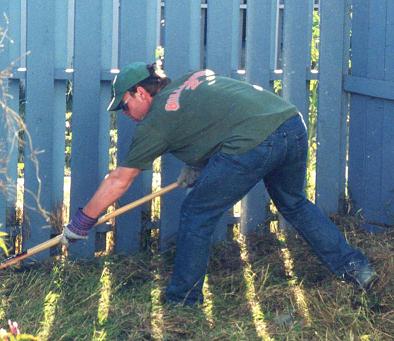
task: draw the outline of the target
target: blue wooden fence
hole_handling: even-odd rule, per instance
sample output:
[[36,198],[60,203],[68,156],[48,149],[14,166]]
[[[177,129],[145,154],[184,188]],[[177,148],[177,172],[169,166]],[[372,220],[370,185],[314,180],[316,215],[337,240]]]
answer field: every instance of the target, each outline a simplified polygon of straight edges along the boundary
[[[24,106],[24,117],[33,145],[24,144],[24,198],[23,241],[26,248],[49,239],[53,231],[48,227],[47,214],[64,202],[66,88],[70,80],[73,86],[70,212],[85,204],[109,169],[110,127],[111,121],[106,109],[110,96],[111,81],[119,68],[133,61],[154,62],[157,45],[164,46],[166,72],[172,79],[192,70],[208,67],[223,75],[244,79],[270,89],[275,81],[282,81],[282,95],[298,106],[307,121],[309,106],[309,81],[315,79],[319,80],[319,99],[317,133],[316,202],[327,214],[339,212],[347,190],[357,209],[362,209],[366,218],[385,224],[394,224],[394,186],[392,180],[394,161],[394,50],[394,5],[392,1],[352,0],[299,0],[295,1],[265,0],[217,0],[213,1],[187,0],[146,1],[140,0],[34,0],[2,0],[0,4],[1,26],[6,33],[2,40],[1,69],[11,66],[12,75],[3,76],[3,84],[10,95],[6,104],[17,113]],[[17,182],[18,149],[11,138],[16,135],[5,124],[6,115],[1,114],[1,154],[7,163],[0,174],[2,182],[11,186],[0,194],[0,230],[13,231],[16,200],[11,185]],[[243,233],[254,231],[266,221],[268,197],[262,184],[258,184],[242,201],[241,218],[234,218],[231,212],[224,216],[215,235],[216,241],[225,238],[228,225],[239,220]],[[116,253],[132,253],[139,249],[143,223],[141,217],[147,206],[125,214],[116,219]],[[161,199],[161,220],[150,224],[160,226],[160,240],[163,248],[176,233],[180,204],[186,192],[177,189]],[[96,247],[96,233],[105,234],[110,226],[104,226],[92,231],[87,242],[71,245],[70,256],[85,258],[93,257]],[[133,123],[122,115],[117,115],[118,158],[126,153],[134,128]],[[152,172],[145,172],[118,204],[123,205],[151,192]],[[311,65],[312,11],[320,11],[320,56],[317,67]],[[167,154],[161,161],[161,181],[163,187],[176,179],[181,163]],[[41,259],[49,256],[49,251],[38,255]],[[352,51],[349,68],[349,47]]]
[[371,221],[393,225],[394,219],[394,88],[394,1],[384,1],[380,2],[353,0],[353,20],[352,53],[352,73],[345,76],[345,90],[352,94],[351,99],[352,116],[350,121],[349,180],[350,193],[356,206],[363,209],[364,215]]

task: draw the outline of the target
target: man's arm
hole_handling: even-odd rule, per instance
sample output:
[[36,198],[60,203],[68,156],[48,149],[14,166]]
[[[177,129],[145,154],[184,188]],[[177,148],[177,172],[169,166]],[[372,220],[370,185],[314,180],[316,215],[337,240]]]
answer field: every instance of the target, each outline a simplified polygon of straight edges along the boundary
[[141,170],[136,168],[118,167],[112,171],[106,176],[93,196],[83,209],[83,212],[88,216],[92,218],[96,218],[113,203],[121,197],[128,189],[132,184],[134,180],[141,172]]
[[136,177],[140,174],[141,170],[134,168],[118,167],[107,175],[100,185],[96,192],[87,204],[83,209],[78,209],[74,216],[64,230],[63,233],[66,239],[64,240],[70,240],[87,239],[89,230],[96,224],[99,215],[124,194],[131,185]]

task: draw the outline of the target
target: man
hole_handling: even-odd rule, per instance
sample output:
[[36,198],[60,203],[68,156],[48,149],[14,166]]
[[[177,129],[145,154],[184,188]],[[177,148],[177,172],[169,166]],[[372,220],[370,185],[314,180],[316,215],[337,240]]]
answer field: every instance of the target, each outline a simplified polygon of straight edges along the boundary
[[349,245],[337,228],[315,205],[306,199],[303,188],[306,169],[307,147],[307,137],[305,125],[296,107],[270,92],[247,83],[216,75],[208,69],[188,74],[171,83],[164,75],[156,72],[154,66],[139,62],[131,64],[122,69],[113,82],[113,98],[107,110],[112,111],[122,109],[127,116],[139,122],[126,159],[104,179],[97,191],[84,208],[79,210],[65,229],[65,236],[69,239],[86,238],[89,230],[103,211],[125,193],[142,170],[150,169],[153,159],[165,153],[170,153],[186,163],[177,181],[183,187],[192,187],[182,205],[173,275],[166,291],[166,301],[190,305],[203,302],[202,287],[208,262],[211,236],[220,217],[262,179],[274,203],[283,216],[305,239],[322,262],[334,273],[340,277],[355,282],[361,289],[368,289],[378,277],[363,254]]

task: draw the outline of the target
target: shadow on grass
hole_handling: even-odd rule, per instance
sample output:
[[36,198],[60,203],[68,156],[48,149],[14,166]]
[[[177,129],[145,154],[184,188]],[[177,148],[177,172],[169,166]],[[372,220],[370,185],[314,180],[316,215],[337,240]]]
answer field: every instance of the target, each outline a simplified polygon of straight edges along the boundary
[[254,323],[254,317],[247,300],[247,287],[244,276],[244,265],[241,258],[241,251],[239,245],[233,240],[228,242],[224,242],[214,248],[208,272],[208,282],[211,294],[212,316],[213,325],[212,332],[213,337],[225,339],[240,339],[255,340],[260,339]]

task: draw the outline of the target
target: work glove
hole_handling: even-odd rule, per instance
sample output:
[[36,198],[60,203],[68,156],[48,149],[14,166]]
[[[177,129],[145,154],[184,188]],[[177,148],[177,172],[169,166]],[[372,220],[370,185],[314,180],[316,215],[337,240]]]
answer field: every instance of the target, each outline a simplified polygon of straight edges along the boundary
[[88,238],[88,233],[91,228],[95,225],[98,219],[96,218],[92,218],[88,216],[83,212],[82,208],[79,208],[78,210],[66,227],[64,228],[63,235],[65,237],[62,242],[67,245],[69,240],[72,242],[77,240],[86,239]]
[[177,182],[180,187],[184,188],[188,188],[193,187],[196,181],[200,175],[201,173],[201,168],[187,165],[185,165],[182,169],[178,177]]

